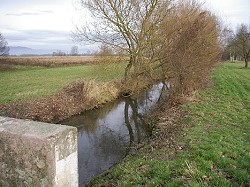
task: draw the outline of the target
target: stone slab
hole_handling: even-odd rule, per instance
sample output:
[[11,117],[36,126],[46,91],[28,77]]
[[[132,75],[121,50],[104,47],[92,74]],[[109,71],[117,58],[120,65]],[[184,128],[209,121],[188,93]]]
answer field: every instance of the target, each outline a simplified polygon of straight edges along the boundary
[[5,117],[0,117],[0,186],[9,187],[15,186],[26,187],[35,186],[48,187],[52,186],[74,187],[78,186],[78,175],[77,132],[76,128],[67,126],[24,120],[16,119]]

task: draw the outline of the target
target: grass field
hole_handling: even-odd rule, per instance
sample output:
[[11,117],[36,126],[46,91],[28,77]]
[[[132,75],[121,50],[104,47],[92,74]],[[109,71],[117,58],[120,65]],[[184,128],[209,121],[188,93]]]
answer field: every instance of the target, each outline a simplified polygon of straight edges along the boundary
[[[185,127],[182,131],[184,137],[176,141],[180,149],[175,157],[169,159],[168,155],[175,150],[170,150],[163,146],[157,147],[151,150],[146,147],[152,147],[153,142],[147,145],[136,154],[128,156],[124,161],[90,182],[90,186],[98,186],[102,184],[109,186],[224,186],[250,186],[250,69],[246,69],[242,68],[242,63],[225,63],[220,65],[214,70],[213,77],[215,85],[211,88],[204,91],[200,91],[195,94],[195,99],[191,101],[183,106],[184,110],[189,111],[190,114],[176,124]],[[159,140],[163,142],[168,140]]]
[[99,81],[110,81],[116,79],[121,79],[124,73],[125,64],[120,63],[118,64],[87,65],[70,66],[49,68],[48,67],[24,66],[16,65],[11,67],[11,69],[0,70],[0,103],[5,103],[14,101],[36,99],[45,96],[51,95],[66,86],[72,82],[80,80],[90,80],[88,79]]

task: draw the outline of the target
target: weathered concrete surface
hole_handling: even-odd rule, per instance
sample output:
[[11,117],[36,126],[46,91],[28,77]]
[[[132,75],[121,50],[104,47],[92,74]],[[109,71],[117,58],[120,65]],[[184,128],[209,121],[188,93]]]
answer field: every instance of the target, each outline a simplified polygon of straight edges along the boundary
[[77,129],[73,127],[30,121],[16,119],[4,117],[0,117],[0,187],[12,187],[16,186],[21,187],[50,187],[54,186],[63,187],[74,187],[78,186],[78,169],[77,146]]

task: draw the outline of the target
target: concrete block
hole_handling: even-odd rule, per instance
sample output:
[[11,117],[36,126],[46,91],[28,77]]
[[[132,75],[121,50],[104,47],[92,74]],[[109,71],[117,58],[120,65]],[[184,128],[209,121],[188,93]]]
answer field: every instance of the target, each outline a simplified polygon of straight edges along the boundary
[[4,117],[0,117],[0,187],[12,187],[16,186],[21,187],[78,187],[78,170],[77,137],[77,129],[73,127],[30,121]]

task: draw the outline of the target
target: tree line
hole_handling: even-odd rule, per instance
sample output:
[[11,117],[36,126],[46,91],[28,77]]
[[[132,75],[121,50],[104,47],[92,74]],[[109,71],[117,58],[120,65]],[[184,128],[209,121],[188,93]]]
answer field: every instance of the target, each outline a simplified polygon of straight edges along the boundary
[[246,24],[242,24],[237,28],[236,32],[233,32],[231,29],[225,28],[223,31],[224,46],[223,57],[225,59],[231,59],[229,60],[233,62],[236,60],[244,60],[245,64],[245,68],[248,68],[249,66],[248,62],[250,58],[250,25],[249,28]]

